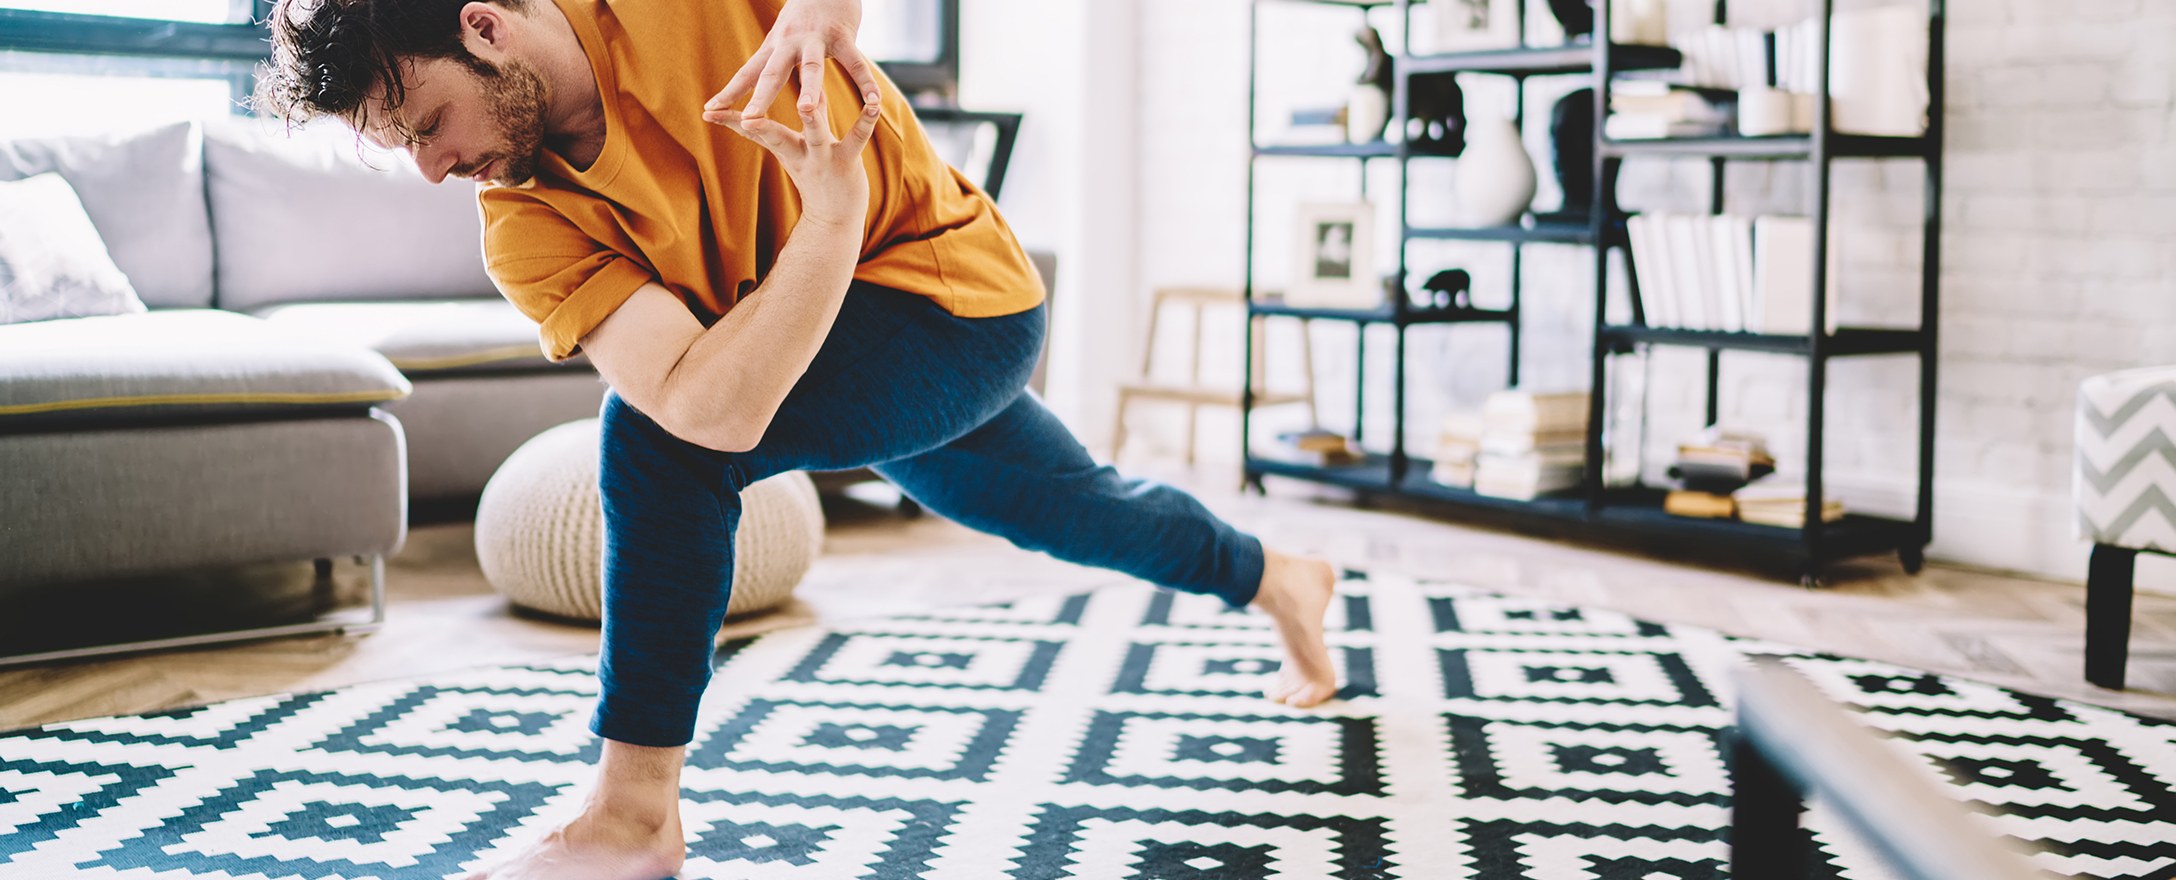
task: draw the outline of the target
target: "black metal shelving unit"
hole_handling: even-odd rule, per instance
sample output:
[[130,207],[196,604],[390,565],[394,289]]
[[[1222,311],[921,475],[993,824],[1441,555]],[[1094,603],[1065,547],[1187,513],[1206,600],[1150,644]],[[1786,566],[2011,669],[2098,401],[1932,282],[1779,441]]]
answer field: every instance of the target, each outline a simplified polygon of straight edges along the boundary
[[[1594,211],[1589,226],[1425,228],[1410,225],[1409,160],[1430,155],[1393,143],[1293,146],[1255,145],[1247,176],[1246,289],[1250,313],[1351,321],[1360,324],[1353,439],[1359,442],[1365,420],[1367,326],[1394,327],[1393,424],[1390,452],[1351,465],[1318,467],[1245,451],[1245,479],[1259,492],[1265,475],[1295,478],[1514,518],[1558,523],[1592,533],[1649,539],[1695,549],[1707,544],[1753,550],[1791,562],[1807,586],[1817,585],[1825,565],[1839,559],[1896,552],[1907,571],[1917,573],[1931,537],[1944,94],[1944,0],[1928,0],[1929,129],[1921,137],[1875,137],[1835,133],[1829,117],[1827,27],[1834,14],[1834,0],[1818,0],[1822,55],[1817,116],[1811,135],[1612,141],[1604,135],[1613,78],[1622,71],[1674,68],[1681,62],[1673,49],[1594,42],[1421,56],[1398,53],[1392,129],[1403,127],[1412,77],[1487,73],[1511,78],[1515,91],[1513,125],[1524,128],[1524,82],[1529,76],[1589,75],[1595,91]],[[1615,189],[1624,159],[1642,157],[1706,158],[1710,164],[1710,211],[1723,212],[1725,164],[1734,161],[1807,162],[1813,175],[1813,328],[1827,328],[1827,256],[1832,163],[1839,159],[1911,159],[1925,164],[1920,327],[1911,329],[1844,328],[1801,336],[1646,327]],[[1595,284],[1586,478],[1579,491],[1527,500],[1497,498],[1434,483],[1426,477],[1432,463],[1405,450],[1406,331],[1410,326],[1453,322],[1502,324],[1510,335],[1509,385],[1518,384],[1522,246],[1533,243],[1592,246]],[[1603,473],[1608,359],[1656,345],[1706,349],[1707,420],[1717,417],[1722,351],[1752,351],[1808,358],[1805,527],[1793,529],[1742,522],[1678,517],[1662,512],[1662,488],[1606,486]],[[1254,279],[1256,164],[1286,158],[1358,160],[1361,198],[1367,197],[1366,162],[1391,159],[1399,164],[1400,244],[1394,287],[1405,290],[1408,244],[1433,238],[1510,244],[1510,306],[1504,310],[1445,312],[1417,309],[1401,293],[1373,311],[1294,309],[1256,288]],[[1915,356],[1919,363],[1920,404],[1916,512],[1909,520],[1854,514],[1827,523],[1821,519],[1827,365],[1832,357]],[[1394,6],[1410,34],[1412,0],[1254,0],[1250,7],[1248,131],[1256,137],[1258,24],[1265,4],[1312,3],[1368,10]],[[1632,324],[1609,324],[1609,253],[1623,248],[1631,286]],[[1242,444],[1251,443],[1252,375],[1243,390]],[[1597,3],[1594,35],[1609,34],[1608,3]]]

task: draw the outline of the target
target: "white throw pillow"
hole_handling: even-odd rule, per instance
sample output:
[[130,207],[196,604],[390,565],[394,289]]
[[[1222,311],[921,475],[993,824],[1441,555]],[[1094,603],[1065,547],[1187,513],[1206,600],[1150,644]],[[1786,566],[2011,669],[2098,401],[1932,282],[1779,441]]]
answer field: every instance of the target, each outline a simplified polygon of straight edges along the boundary
[[47,172],[16,181],[0,182],[0,325],[54,319],[138,313],[147,311],[127,277],[116,265],[73,188],[59,174]]

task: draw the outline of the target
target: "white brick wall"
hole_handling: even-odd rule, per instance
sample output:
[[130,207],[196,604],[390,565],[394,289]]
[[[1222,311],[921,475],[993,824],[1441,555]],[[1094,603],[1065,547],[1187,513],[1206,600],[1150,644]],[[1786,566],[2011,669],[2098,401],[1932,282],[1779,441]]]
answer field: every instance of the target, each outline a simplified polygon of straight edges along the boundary
[[[2077,380],[2100,371],[2176,360],[2176,139],[2176,0],[1952,0],[1948,36],[1950,62],[1937,459],[1937,556],[1978,565],[2078,576],[2085,555],[2070,531],[2070,414]],[[1139,4],[1136,263],[1142,312],[1150,289],[1166,284],[1239,283],[1244,189],[1247,0],[1095,1]],[[1921,173],[1908,162],[1838,165],[1833,206],[1842,264],[1842,318],[1851,323],[1906,325],[1915,322]],[[1831,481],[1860,509],[1908,511],[1915,444],[1915,367],[1908,358],[1832,362],[1828,441]],[[1526,252],[1525,373],[1530,387],[1585,385],[1592,259],[1585,248],[1533,247]],[[1279,119],[1291,104],[1334,104],[1359,68],[1351,12],[1272,3],[1265,14],[1265,120]],[[1441,411],[1473,404],[1503,381],[1503,333],[1496,328],[1425,328],[1412,332],[1410,438],[1422,445]],[[1724,419],[1768,430],[1786,461],[1804,452],[1805,364],[1795,359],[1731,353],[1724,358]],[[1352,164],[1288,159],[1263,166],[1259,273],[1281,279],[1291,203],[1354,196]],[[1672,441],[1701,421],[1700,354],[1665,350],[1653,357],[1647,437],[1651,473]],[[1631,166],[1619,195],[1630,208],[1699,209],[1706,203],[1704,162]],[[1802,164],[1735,166],[1727,186],[1733,211],[1803,210],[1810,181]],[[1317,372],[1328,422],[1351,417],[1352,331],[1317,329]],[[1416,274],[1441,264],[1469,266],[1485,302],[1502,295],[1508,260],[1501,245],[1448,245],[1414,254]],[[1387,438],[1388,330],[1370,344],[1371,439]],[[1231,420],[1205,420],[1201,455],[1229,460],[1238,452]],[[1775,23],[1804,3],[1736,0],[1740,21]],[[1236,382],[1236,320],[1227,319],[1223,342],[1207,360]],[[1416,178],[1417,188],[1444,190],[1450,176],[1437,168]],[[1544,80],[1527,114],[1545,114],[1555,94]],[[1390,163],[1377,163],[1374,180],[1384,194],[1395,184]],[[1529,125],[1529,147],[1545,158],[1544,127]],[[1176,431],[1149,424],[1149,442],[1173,443]],[[1697,3],[1675,3],[1681,21],[1704,14]],[[1635,389],[1640,367],[1631,360],[1621,391]],[[1273,370],[1291,375],[1287,342]],[[1489,106],[1487,95],[1469,91],[1469,105]],[[2149,567],[2143,581],[2171,580]]]

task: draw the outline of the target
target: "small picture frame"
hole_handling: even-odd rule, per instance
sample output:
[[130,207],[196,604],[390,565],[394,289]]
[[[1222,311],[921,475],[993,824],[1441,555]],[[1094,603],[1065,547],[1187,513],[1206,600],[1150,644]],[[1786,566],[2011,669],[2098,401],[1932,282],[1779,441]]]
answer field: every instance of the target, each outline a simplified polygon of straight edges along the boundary
[[1428,0],[1435,18],[1434,52],[1442,53],[1512,48],[1520,45],[1518,0]]
[[1284,299],[1288,305],[1307,308],[1374,309],[1382,305],[1385,290],[1375,265],[1373,231],[1375,208],[1370,202],[1355,202],[1302,204],[1297,209],[1295,260],[1292,280]]

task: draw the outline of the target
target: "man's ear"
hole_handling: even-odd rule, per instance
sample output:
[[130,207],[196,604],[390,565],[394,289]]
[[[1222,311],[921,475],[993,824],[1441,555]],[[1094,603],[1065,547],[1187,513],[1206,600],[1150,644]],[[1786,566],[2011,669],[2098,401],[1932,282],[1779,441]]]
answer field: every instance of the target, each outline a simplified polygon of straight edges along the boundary
[[468,2],[459,11],[462,43],[474,55],[495,63],[502,58],[513,34],[514,20],[506,8],[490,2]]

